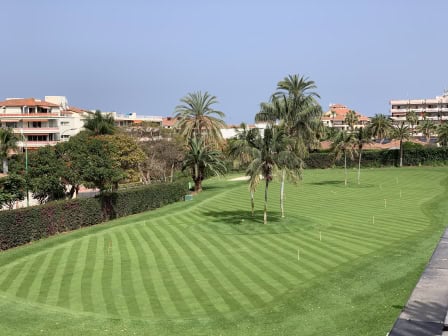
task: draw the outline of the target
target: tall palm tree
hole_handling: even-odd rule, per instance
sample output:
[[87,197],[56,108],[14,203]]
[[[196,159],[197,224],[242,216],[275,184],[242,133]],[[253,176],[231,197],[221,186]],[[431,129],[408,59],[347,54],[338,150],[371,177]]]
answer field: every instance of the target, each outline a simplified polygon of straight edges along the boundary
[[438,138],[438,142],[441,146],[446,147],[448,146],[448,124],[444,123],[439,126],[437,130]]
[[250,143],[254,150],[254,158],[247,169],[246,174],[250,177],[249,182],[249,187],[251,192],[255,192],[256,188],[261,180],[260,176],[264,177],[265,183],[264,206],[264,224],[267,224],[268,189],[270,181],[272,181],[274,175],[279,168],[279,157],[285,146],[286,137],[284,132],[277,128],[269,127],[265,129],[263,137],[258,136],[250,141]]
[[84,124],[84,128],[90,131],[94,135],[101,135],[114,134],[116,130],[114,117],[110,114],[103,115],[100,110],[96,110],[94,114],[88,116]]
[[392,130],[392,138],[399,140],[400,154],[400,161],[399,166],[402,167],[403,165],[403,140],[406,140],[410,138],[410,131],[409,126],[408,126],[403,122],[402,122]]
[[381,143],[383,143],[385,138],[388,136],[392,128],[392,123],[390,119],[386,115],[382,114],[377,114],[373,117],[372,117],[369,125],[370,131],[373,137],[377,139],[381,139]]
[[[229,156],[234,159],[237,159],[240,163],[245,164],[249,164],[254,159],[257,154],[255,148],[251,145],[257,137],[260,137],[259,131],[257,128],[251,129],[247,129],[246,124],[242,123],[238,132],[234,139],[229,140]],[[250,190],[251,210],[252,216],[254,216],[254,210],[255,206],[254,201],[254,190]]]
[[210,145],[206,145],[202,138],[193,137],[189,141],[188,151],[183,162],[182,170],[189,168],[191,172],[191,175],[195,185],[194,189],[197,193],[202,191],[202,182],[208,174],[219,175],[225,173],[226,169],[224,162],[221,157],[223,155],[220,151],[213,149]]
[[348,125],[351,131],[354,131],[354,125],[358,123],[359,119],[359,117],[354,110],[349,110],[345,117],[345,118],[344,122]]
[[354,135],[354,142],[357,147],[358,151],[358,174],[357,178],[358,184],[360,184],[361,166],[362,154],[363,146],[372,142],[372,137],[370,131],[367,127],[360,127]]
[[221,132],[221,128],[225,128],[225,123],[223,119],[226,115],[222,112],[214,109],[213,105],[218,103],[216,96],[211,95],[207,92],[203,93],[199,91],[193,93],[189,93],[179,101],[183,104],[176,106],[176,115],[177,121],[175,127],[179,128],[181,136],[188,142],[193,137],[200,137],[204,139],[205,144],[209,145],[214,144],[214,145],[222,143],[223,140]]
[[406,121],[409,123],[410,127],[411,135],[413,135],[414,131],[414,126],[418,124],[418,117],[417,113],[413,110],[410,110],[410,111],[406,113]]
[[339,160],[343,154],[344,156],[344,168],[345,178],[344,185],[347,186],[347,155],[352,161],[354,158],[354,154],[356,153],[354,135],[346,131],[341,131],[337,133],[332,144],[332,150],[335,154],[335,160]]
[[422,123],[417,126],[417,131],[422,133],[426,138],[427,145],[428,144],[429,144],[431,137],[431,135],[435,133],[437,129],[437,127],[433,122],[433,121],[428,119],[424,119]]
[[12,128],[0,128],[0,157],[2,160],[2,170],[4,174],[8,174],[8,157],[9,153],[11,150],[15,150],[17,147],[17,143],[18,139],[17,137],[13,132]]

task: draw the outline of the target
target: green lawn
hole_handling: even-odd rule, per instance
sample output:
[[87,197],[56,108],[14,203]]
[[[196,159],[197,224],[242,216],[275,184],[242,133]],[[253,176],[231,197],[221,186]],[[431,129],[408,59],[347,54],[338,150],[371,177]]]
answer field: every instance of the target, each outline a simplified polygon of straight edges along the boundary
[[269,225],[262,225],[262,184],[256,195],[256,218],[251,218],[247,182],[233,182],[218,178],[207,182],[204,191],[192,201],[173,204],[158,210],[125,218],[72,233],[54,237],[0,254],[0,335],[310,335],[385,335],[400,312],[431,254],[448,219],[448,168],[363,169],[361,186],[356,185],[356,171],[350,171],[350,185],[344,188],[342,169],[305,171],[304,179],[298,186],[286,185],[286,219],[279,218],[279,184],[274,182],[269,194]]

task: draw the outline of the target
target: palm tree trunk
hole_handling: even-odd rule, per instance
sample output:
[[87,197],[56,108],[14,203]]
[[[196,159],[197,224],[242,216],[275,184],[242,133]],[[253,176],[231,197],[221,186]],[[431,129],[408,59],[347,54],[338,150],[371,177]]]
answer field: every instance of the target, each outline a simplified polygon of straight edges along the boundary
[[251,191],[250,193],[251,201],[251,212],[253,218],[254,215],[254,192]]
[[3,174],[8,174],[8,162],[7,158],[3,158],[2,162],[3,168]]
[[280,201],[281,213],[281,217],[283,218],[285,217],[284,212],[284,192],[285,174],[285,170],[283,170],[282,173],[281,185],[280,194]]
[[345,186],[347,186],[347,165],[346,154],[344,151],[344,162],[345,178]]
[[267,176],[265,179],[266,180],[265,185],[265,189],[264,206],[264,224],[267,224],[267,209],[268,191],[268,187],[269,181]]
[[362,153],[362,149],[361,147],[359,153],[358,168],[358,186],[360,183],[360,178],[361,170],[360,172],[361,166],[361,161]]
[[400,167],[402,167],[403,163],[403,148],[402,139],[400,139],[400,145],[399,143],[400,147]]

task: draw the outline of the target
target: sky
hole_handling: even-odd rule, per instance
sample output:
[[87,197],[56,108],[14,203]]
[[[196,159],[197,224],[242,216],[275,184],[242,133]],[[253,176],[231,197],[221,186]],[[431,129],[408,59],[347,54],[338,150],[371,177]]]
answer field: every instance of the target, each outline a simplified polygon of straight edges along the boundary
[[145,115],[171,116],[182,98],[191,92],[207,91],[218,99],[215,109],[223,111],[229,124],[252,122],[261,102],[268,101],[278,82],[290,74],[299,74],[315,82],[324,112],[330,103],[341,103],[369,117],[377,113],[389,114],[389,99],[430,98],[441,95],[448,86],[448,1],[444,0],[275,0],[187,0],[146,0],[0,0],[2,15],[0,38],[3,46],[0,58],[0,100],[9,97],[33,97],[42,99],[47,95],[62,95],[67,97],[70,105],[88,109]]

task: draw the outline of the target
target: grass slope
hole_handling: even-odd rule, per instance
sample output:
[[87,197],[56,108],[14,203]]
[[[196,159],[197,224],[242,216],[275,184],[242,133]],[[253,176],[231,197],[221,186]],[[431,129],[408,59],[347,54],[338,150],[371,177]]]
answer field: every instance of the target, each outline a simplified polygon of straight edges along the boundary
[[352,184],[344,188],[342,170],[324,170],[306,171],[304,181],[298,186],[288,185],[286,191],[286,219],[279,218],[278,203],[279,186],[274,182],[270,191],[269,224],[262,226],[262,187],[258,192],[256,200],[257,214],[255,220],[251,215],[246,182],[209,181],[205,192],[190,202],[174,204],[158,210],[121,219],[105,224],[52,238],[0,254],[0,326],[3,335],[171,335],[383,335],[388,331],[408,297],[431,253],[446,222],[448,211],[447,168],[412,168],[398,169],[366,170],[362,172],[362,185],[355,185],[355,172],[351,173]]

